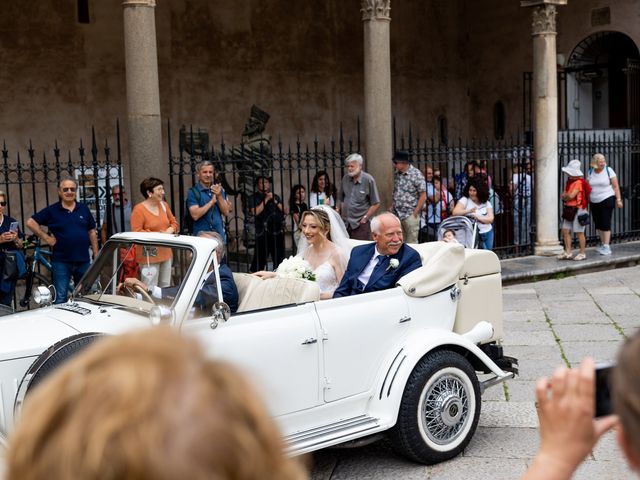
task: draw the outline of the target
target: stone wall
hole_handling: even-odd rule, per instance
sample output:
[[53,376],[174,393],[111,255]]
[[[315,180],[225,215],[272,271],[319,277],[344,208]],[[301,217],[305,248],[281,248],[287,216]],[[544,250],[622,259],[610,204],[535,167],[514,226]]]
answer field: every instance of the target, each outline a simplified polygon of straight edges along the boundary
[[[356,118],[363,113],[363,30],[358,0],[297,1],[281,0],[158,0],[156,10],[162,116],[178,126],[185,122],[210,130],[212,139],[223,137],[232,143],[238,141],[251,104],[256,103],[272,115],[267,131],[282,134],[284,141],[319,137],[322,141],[336,134],[342,121],[347,132],[355,132]],[[434,132],[438,115],[447,116],[450,138],[475,134],[483,136],[493,132],[493,104],[500,99],[506,106],[507,132],[522,129],[522,72],[531,70],[530,12],[514,0],[393,0],[391,8],[392,106],[401,128],[410,123],[424,135]],[[54,138],[64,145],[76,145],[79,136],[87,137],[93,123],[101,136],[113,137],[115,118],[126,119],[122,13],[121,2],[90,1],[91,23],[79,25],[74,0],[41,0],[26,7],[17,1],[5,4],[0,32],[0,140],[5,139],[10,149],[23,148],[31,137],[38,148],[52,148]],[[568,7],[559,7],[558,51],[567,57],[575,45],[596,30],[619,30],[640,43],[638,0],[569,0]],[[590,27],[590,9],[611,5],[611,26]]]
[[[359,1],[329,1],[245,0],[236,2],[200,0],[159,0],[156,8],[162,116],[177,125],[192,122],[195,126],[209,129],[213,139],[223,135],[230,141],[238,141],[251,104],[256,103],[272,115],[268,131],[281,133],[286,141],[300,136],[310,140],[317,134],[322,140],[336,134],[342,121],[347,131],[354,132],[358,115],[363,113],[363,32]],[[10,148],[23,147],[31,137],[37,145],[51,147],[55,138],[63,145],[77,143],[78,136],[86,135],[93,123],[102,135],[113,136],[115,118],[126,119],[122,15],[120,2],[90,2],[91,23],[78,24],[74,0],[37,2],[27,10],[17,3],[5,5],[4,17],[13,19],[0,25],[0,53],[4,60],[0,73],[0,138],[6,139]],[[466,25],[464,0],[445,2],[393,2],[391,30],[393,90],[392,98],[395,115],[431,131],[439,114],[447,114],[453,135],[466,135],[467,101],[458,93],[464,90],[466,66],[464,60],[466,41],[463,28],[450,28],[455,24]]]

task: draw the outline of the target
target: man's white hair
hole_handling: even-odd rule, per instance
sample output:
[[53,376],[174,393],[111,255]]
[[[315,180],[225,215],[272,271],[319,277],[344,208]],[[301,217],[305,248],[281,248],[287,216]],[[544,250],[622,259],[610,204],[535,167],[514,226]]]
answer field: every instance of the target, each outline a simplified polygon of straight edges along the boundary
[[218,232],[210,231],[202,231],[198,233],[198,237],[210,238],[216,240],[218,244],[218,246],[216,249],[218,261],[223,258],[226,252],[226,249],[223,238]]
[[372,218],[370,224],[371,231],[377,234],[380,234],[381,220],[382,217],[391,217],[397,221],[400,226],[401,224],[400,219],[394,214],[390,212],[385,212]]
[[354,153],[345,158],[345,164],[347,164],[351,162],[357,162],[361,167],[363,164],[363,158],[360,154],[356,153]]

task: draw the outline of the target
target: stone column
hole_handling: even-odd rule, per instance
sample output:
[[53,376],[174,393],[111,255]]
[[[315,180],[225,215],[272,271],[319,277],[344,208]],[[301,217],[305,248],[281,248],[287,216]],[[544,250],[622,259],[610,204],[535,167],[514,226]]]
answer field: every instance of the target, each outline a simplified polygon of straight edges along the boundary
[[[124,13],[124,34],[126,81],[128,151],[130,181],[132,190],[137,193],[140,182],[146,177],[153,176],[169,181],[166,175],[167,168],[163,157],[160,108],[158,68],[155,23],[155,0],[126,0],[122,2]],[[135,202],[136,194],[130,199]]]
[[390,0],[361,0],[361,9],[364,26],[364,137],[365,149],[364,154],[366,170],[375,178],[381,199],[382,209],[386,209],[390,206],[393,188],[392,145],[391,83],[390,76]]
[[533,52],[533,92],[535,175],[535,189],[536,235],[534,251],[536,255],[555,255],[561,252],[558,233],[559,229],[557,209],[559,196],[558,187],[559,166],[558,161],[558,110],[556,48],[556,5],[566,5],[567,0],[521,0],[521,6],[533,8],[532,18]]

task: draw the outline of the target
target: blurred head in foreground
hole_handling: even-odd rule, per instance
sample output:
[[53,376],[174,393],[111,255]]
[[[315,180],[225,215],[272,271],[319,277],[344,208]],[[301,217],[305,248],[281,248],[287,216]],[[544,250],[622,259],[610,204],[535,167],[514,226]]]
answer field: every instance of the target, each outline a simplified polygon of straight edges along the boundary
[[302,479],[306,476],[299,464],[284,456],[280,435],[264,407],[236,369],[227,364],[207,359],[198,343],[167,328],[155,328],[148,330],[103,339],[63,366],[28,396],[21,417],[10,440],[7,455],[7,478],[24,480],[91,479],[207,479],[211,480]]

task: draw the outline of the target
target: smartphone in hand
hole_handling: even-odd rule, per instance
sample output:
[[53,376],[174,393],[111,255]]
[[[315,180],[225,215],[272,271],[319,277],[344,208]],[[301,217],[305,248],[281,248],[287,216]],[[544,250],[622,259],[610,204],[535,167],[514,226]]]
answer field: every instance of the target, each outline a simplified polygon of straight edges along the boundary
[[19,228],[19,226],[18,222],[11,222],[9,229],[10,231],[14,232],[18,232]]
[[597,363],[595,369],[595,418],[612,414],[611,387],[611,378],[614,365],[610,363]]

